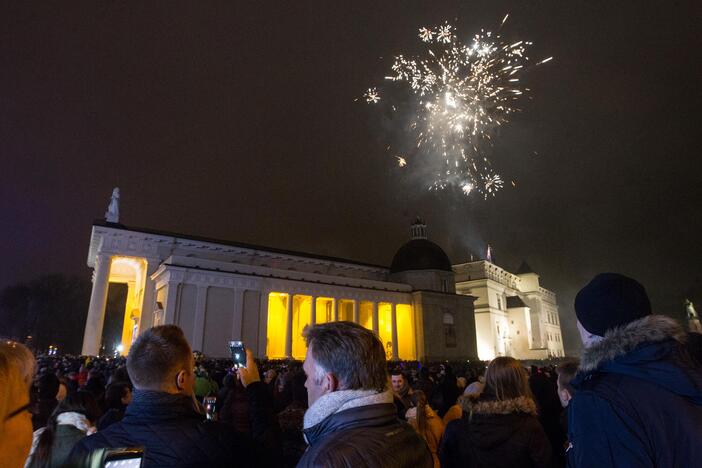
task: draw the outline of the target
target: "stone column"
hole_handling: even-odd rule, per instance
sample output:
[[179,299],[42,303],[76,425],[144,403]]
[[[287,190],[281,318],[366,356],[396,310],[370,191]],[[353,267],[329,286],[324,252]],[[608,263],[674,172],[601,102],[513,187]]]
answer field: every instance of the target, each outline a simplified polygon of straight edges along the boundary
[[333,297],[332,302],[332,309],[333,311],[332,316],[332,320],[335,322],[339,320],[339,309],[338,311],[339,300]]
[[396,314],[396,304],[392,302],[391,309],[391,316],[392,338],[392,360],[399,360],[398,353],[398,336]]
[[169,280],[167,284],[167,289],[164,307],[164,325],[169,324],[175,324],[175,317],[176,311],[179,286],[179,282]]
[[259,332],[256,355],[258,358],[262,358],[266,357],[267,349],[267,334],[268,314],[269,290],[263,289],[260,293],[259,325]]
[[353,300],[352,304],[353,310],[353,322],[357,324],[360,322],[360,316],[359,318],[360,312],[360,302],[357,300]]
[[106,303],[109,283],[109,276],[112,257],[109,254],[99,253],[95,260],[94,275],[88,314],[85,326],[82,354],[94,356],[99,354],[101,343],[104,321]]
[[245,289],[241,289],[237,288],[239,289],[235,289],[234,306],[234,311],[232,327],[232,332],[231,336],[232,340],[243,340],[243,321],[244,307]]
[[197,288],[195,310],[193,326],[192,342],[191,345],[193,350],[197,350],[204,353],[204,332],[206,316],[207,301],[207,297],[209,286],[205,285],[198,285]]
[[157,258],[146,258],[147,263],[143,294],[143,298],[141,306],[141,316],[139,326],[139,333],[140,333],[147,329],[152,327],[154,322],[155,298],[156,293],[155,288],[155,284],[151,277],[153,275],[160,265],[160,260]]
[[286,303],[286,325],[285,348],[285,358],[292,358],[292,344],[293,322],[293,304],[294,296],[290,293],[288,296]]
[[379,336],[379,324],[378,303],[374,301],[372,303],[372,325],[373,331],[375,334]]
[[317,297],[315,296],[311,296],[311,302],[310,311],[311,315],[310,319],[310,323],[312,326],[315,325],[316,321],[316,303]]

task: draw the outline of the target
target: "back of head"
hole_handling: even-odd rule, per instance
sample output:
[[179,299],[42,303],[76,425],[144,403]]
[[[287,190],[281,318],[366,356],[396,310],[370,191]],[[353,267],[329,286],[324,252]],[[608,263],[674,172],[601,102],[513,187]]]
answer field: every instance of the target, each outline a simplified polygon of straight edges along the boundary
[[127,360],[127,368],[129,376],[135,388],[139,389],[160,390],[166,387],[177,369],[188,369],[193,359],[191,349],[181,329],[174,325],[164,325],[148,329],[142,332],[131,347]]
[[121,365],[115,369],[112,373],[107,383],[109,385],[116,382],[127,383],[131,386],[131,382],[126,366]]
[[58,424],[58,419],[61,414],[68,413],[77,413],[85,417],[89,421],[90,425],[94,425],[99,416],[99,411],[96,400],[89,392],[83,391],[79,391],[70,394],[57,405],[39,438],[37,446],[32,457],[32,466],[44,466],[48,465],[52,454],[52,448]]
[[59,379],[53,374],[50,373],[42,375],[37,381],[36,384],[39,399],[50,399],[55,398],[58,392],[60,383]]
[[123,400],[128,394],[129,388],[129,384],[125,382],[115,382],[108,386],[105,392],[104,399],[105,397],[105,407],[111,409],[121,409],[124,407]]
[[361,389],[383,391],[387,388],[388,376],[384,346],[373,332],[357,324],[350,322],[343,321],[328,323],[307,327],[303,333],[308,347],[318,365],[325,371],[334,374],[339,381],[340,389],[349,390]]
[[497,357],[491,361],[485,374],[486,386],[486,393],[492,393],[499,400],[507,400],[522,397],[533,398],[529,386],[528,377],[526,372],[519,361],[511,357]]
[[0,341],[0,353],[6,356],[12,366],[16,367],[22,380],[24,381],[28,388],[31,386],[36,369],[36,360],[32,353],[27,347],[20,343],[12,341],[6,341]]
[[79,391],[70,394],[59,403],[52,414],[51,419],[55,420],[57,416],[63,413],[74,412],[83,415],[94,424],[100,416],[100,411],[96,401],[91,393],[84,391]]
[[604,336],[607,331],[613,328],[621,326],[651,314],[651,305],[647,294],[644,288],[640,283],[633,279],[617,273],[601,273],[594,277],[576,296],[574,305],[578,321],[587,332],[597,336]]

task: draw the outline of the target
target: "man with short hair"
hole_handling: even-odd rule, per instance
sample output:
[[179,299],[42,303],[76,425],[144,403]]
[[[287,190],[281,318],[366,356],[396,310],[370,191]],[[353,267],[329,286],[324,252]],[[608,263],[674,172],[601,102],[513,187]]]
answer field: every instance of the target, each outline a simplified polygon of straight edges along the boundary
[[568,404],[568,460],[571,467],[648,467],[699,466],[702,456],[702,372],[693,365],[685,349],[686,333],[674,319],[661,315],[652,315],[650,302],[643,286],[633,279],[618,274],[606,273],[598,275],[577,294],[575,301],[577,324],[584,346],[579,373],[570,383],[576,392]]
[[[144,466],[260,466],[249,441],[230,427],[221,423],[206,420],[196,404],[193,393],[195,382],[194,361],[191,349],[181,329],[173,325],[164,325],[145,330],[137,339],[131,347],[127,361],[127,369],[135,389],[131,403],[127,408],[122,420],[111,425],[104,430],[83,439],[76,445],[70,459],[77,462],[88,456],[91,450],[106,448],[144,447]],[[247,349],[247,367],[239,369],[239,376],[254,407],[266,407],[261,401],[268,396],[258,376],[258,371],[251,352]],[[265,416],[254,414],[252,424],[254,438],[261,435],[261,426],[266,424]],[[257,423],[259,427],[258,435],[254,427]]]
[[433,460],[425,442],[408,424],[399,420],[393,401],[392,391],[388,389],[388,377],[384,347],[375,334],[357,324],[341,321],[306,327],[304,334],[308,349],[303,368],[307,377],[305,384],[308,391],[309,408],[305,414],[303,433],[309,446],[298,464],[300,468],[313,467],[362,466],[385,467],[433,467]]
[[413,391],[410,387],[405,373],[396,368],[391,371],[391,383],[394,395],[394,402],[396,406],[399,418],[405,420],[406,420],[406,411],[416,406],[413,396]]

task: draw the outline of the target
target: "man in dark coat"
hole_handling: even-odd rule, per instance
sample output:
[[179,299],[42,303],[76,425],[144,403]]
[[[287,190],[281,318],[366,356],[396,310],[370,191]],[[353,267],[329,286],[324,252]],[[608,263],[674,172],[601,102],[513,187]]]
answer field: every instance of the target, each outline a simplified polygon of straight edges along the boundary
[[247,350],[247,367],[239,370],[239,375],[250,399],[253,438],[266,444],[264,456],[255,454],[255,447],[248,439],[227,425],[206,420],[193,398],[193,391],[195,379],[193,355],[181,329],[171,324],[149,329],[142,333],[131,347],[127,363],[129,374],[135,388],[132,401],[128,407],[122,420],[95,434],[80,441],[71,453],[71,460],[77,464],[84,460],[92,450],[105,448],[144,447],[144,466],[190,467],[195,466],[263,466],[280,460],[279,446],[275,446],[275,434],[271,402],[260,379],[251,352]]
[[677,322],[669,317],[651,314],[650,302],[643,287],[634,280],[618,274],[607,273],[596,276],[576,297],[575,306],[579,330],[585,346],[578,375],[570,383],[577,392],[568,405],[569,436],[568,461],[571,467],[648,467],[699,466],[702,460],[702,372],[692,362],[685,349],[686,334]]
[[309,408],[304,417],[304,436],[309,445],[297,467],[354,467],[369,466],[381,468],[390,467],[433,468],[433,460],[425,442],[410,425],[398,419],[392,392],[388,387],[388,376],[383,345],[373,333],[357,324],[342,321],[317,325],[306,329],[305,336],[308,347],[304,367],[307,378],[305,385],[308,391]]

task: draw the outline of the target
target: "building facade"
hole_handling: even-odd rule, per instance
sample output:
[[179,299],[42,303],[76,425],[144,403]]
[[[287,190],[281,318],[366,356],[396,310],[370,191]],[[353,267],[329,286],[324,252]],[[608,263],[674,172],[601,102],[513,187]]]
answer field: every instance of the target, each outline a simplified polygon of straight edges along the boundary
[[[390,268],[323,256],[124,226],[116,222],[96,221],[93,226],[87,264],[94,269],[93,286],[83,343],[83,355],[126,353],[140,330],[160,324],[176,324],[182,328],[192,347],[210,356],[223,357],[228,355],[228,340],[242,340],[258,357],[303,359],[306,351],[302,331],[306,325],[339,320],[353,321],[377,333],[384,344],[389,359],[416,360],[462,359],[477,356],[472,296],[455,292],[454,274],[448,258],[439,247],[426,239],[425,226],[420,223],[412,226],[413,238],[398,251]],[[121,338],[111,341],[103,335],[107,297],[111,283],[127,284],[127,293]]]
[[564,356],[564,348],[555,293],[540,286],[539,276],[524,262],[516,273],[511,273],[487,260],[482,260],[454,266],[457,293],[475,296],[475,314],[478,354],[481,360],[490,360],[497,356],[511,356],[521,359],[541,359]]

